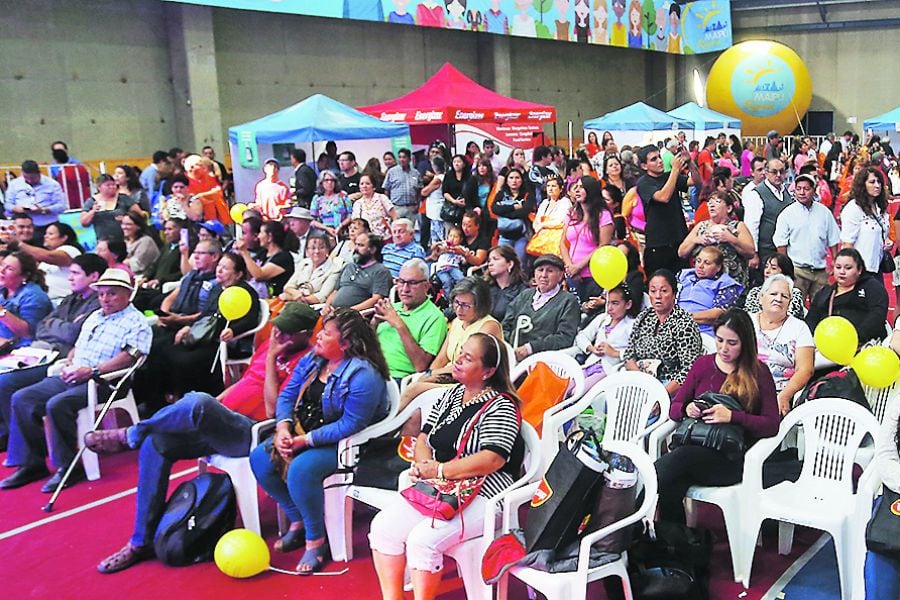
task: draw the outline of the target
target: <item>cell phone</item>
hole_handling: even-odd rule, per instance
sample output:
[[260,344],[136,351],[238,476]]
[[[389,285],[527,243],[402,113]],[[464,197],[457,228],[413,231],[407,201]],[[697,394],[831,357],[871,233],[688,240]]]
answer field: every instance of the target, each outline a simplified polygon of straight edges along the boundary
[[185,228],[183,228],[180,232],[180,243],[185,245],[189,245],[189,230]]

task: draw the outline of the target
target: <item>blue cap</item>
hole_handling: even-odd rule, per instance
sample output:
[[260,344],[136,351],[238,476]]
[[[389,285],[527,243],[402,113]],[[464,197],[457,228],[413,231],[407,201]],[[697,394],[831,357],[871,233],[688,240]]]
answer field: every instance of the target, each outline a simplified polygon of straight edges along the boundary
[[217,220],[209,220],[199,223],[199,226],[213,233],[218,237],[221,237],[225,232],[225,228],[223,224]]

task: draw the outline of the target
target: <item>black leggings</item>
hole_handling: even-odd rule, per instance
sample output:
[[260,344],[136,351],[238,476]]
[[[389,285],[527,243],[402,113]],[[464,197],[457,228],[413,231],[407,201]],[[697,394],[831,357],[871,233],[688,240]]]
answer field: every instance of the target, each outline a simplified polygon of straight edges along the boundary
[[659,502],[659,520],[685,523],[685,517],[683,501],[689,487],[694,485],[711,486],[726,486],[736,484],[742,479],[743,469],[743,457],[737,461],[728,460],[720,451],[698,446],[682,446],[661,457],[655,464],[658,480]]

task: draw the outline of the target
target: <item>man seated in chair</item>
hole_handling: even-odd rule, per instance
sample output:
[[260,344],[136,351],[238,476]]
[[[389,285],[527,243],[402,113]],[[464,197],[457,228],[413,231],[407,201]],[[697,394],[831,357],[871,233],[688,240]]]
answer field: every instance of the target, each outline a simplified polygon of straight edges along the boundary
[[[57,307],[37,325],[31,347],[57,351],[59,356],[67,355],[75,343],[85,319],[100,307],[96,292],[90,286],[95,283],[107,268],[107,262],[96,254],[88,253],[73,258],[68,279],[72,293],[63,299]],[[0,374],[0,451],[6,451],[8,438],[12,395],[18,390],[46,379],[49,363],[8,371]],[[9,454],[6,459],[6,465],[18,465],[18,458]]]
[[[97,292],[100,308],[85,319],[76,342],[59,374],[17,391],[12,395],[12,416],[10,424],[10,450],[19,466],[15,473],[0,482],[0,488],[16,488],[49,475],[44,458],[47,452],[43,423],[43,416],[48,416],[52,450],[51,459],[57,471],[40,490],[45,493],[52,493],[60,483],[66,469],[76,455],[77,412],[87,406],[88,381],[92,378],[130,367],[138,354],[147,354],[150,350],[152,334],[146,319],[130,302],[133,289],[130,275],[122,269],[110,268],[90,287]],[[86,478],[80,464],[70,475],[67,487]],[[109,386],[98,383],[98,401],[105,401],[112,391]]]
[[217,453],[230,457],[243,457],[249,454],[251,439],[251,428],[256,421],[273,417],[278,393],[287,383],[298,361],[309,349],[318,314],[305,303],[290,302],[273,321],[272,335],[255,352],[249,368],[242,378],[215,398],[203,392],[191,392],[175,403],[162,409],[152,417],[127,428],[90,432],[85,435],[85,446],[99,453],[111,453],[140,448],[136,525],[132,537],[123,548],[100,563],[97,569],[102,573],[114,573],[152,556],[154,534],[164,510],[168,480],[175,460],[195,458]]
[[375,305],[374,321],[377,325],[376,333],[389,368],[391,377],[398,381],[410,374],[427,370],[442,346],[447,333],[447,321],[441,311],[428,297],[429,287],[428,267],[424,260],[415,258],[404,262],[395,281],[400,302],[392,303],[386,298],[380,299]]

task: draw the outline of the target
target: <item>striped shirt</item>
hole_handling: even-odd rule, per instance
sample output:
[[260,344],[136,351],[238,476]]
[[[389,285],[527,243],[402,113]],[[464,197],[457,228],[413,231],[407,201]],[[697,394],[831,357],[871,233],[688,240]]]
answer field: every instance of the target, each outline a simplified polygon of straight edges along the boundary
[[106,317],[100,309],[94,312],[85,319],[75,346],[72,365],[95,367],[112,358],[127,347],[131,347],[145,355],[149,354],[152,340],[152,331],[145,317],[130,303],[123,309]]
[[425,254],[422,246],[413,241],[402,246],[392,243],[386,244],[382,251],[382,262],[390,271],[393,276],[398,277],[403,264],[408,260],[415,258],[425,259]]
[[477,402],[462,405],[464,386],[456,385],[445,393],[432,410],[422,430],[428,437],[428,442],[434,451],[434,458],[442,463],[453,459],[469,425],[485,403],[491,401],[490,405],[479,418],[460,457],[465,457],[483,450],[491,450],[507,460],[505,465],[486,477],[480,495],[490,498],[506,489],[519,477],[524,455],[524,443],[521,436],[517,410],[513,400],[491,390],[481,396]]

